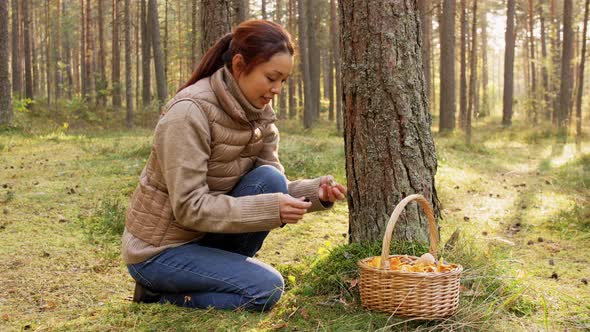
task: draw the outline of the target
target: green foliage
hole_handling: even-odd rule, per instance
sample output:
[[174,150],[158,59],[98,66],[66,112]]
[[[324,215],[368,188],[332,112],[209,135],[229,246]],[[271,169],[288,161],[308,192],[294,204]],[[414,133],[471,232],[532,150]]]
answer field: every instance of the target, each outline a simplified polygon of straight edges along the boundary
[[98,203],[93,215],[88,219],[83,222],[87,234],[94,242],[118,242],[124,230],[126,206],[121,199],[113,197],[109,195],[105,195]]
[[12,106],[14,111],[22,113],[26,113],[30,112],[30,106],[34,104],[35,103],[32,99],[28,98],[24,98],[26,99],[13,99],[13,104]]

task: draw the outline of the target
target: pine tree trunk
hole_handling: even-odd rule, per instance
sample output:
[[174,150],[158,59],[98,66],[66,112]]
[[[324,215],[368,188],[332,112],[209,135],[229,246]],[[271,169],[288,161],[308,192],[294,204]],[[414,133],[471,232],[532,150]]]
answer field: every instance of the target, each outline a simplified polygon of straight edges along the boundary
[[[164,54],[164,67],[165,77],[168,77],[168,56],[169,52],[168,43],[168,20],[168,0],[165,0],[165,4],[164,33],[163,50]],[[195,14],[195,19],[196,21],[196,15],[198,15],[199,14]],[[194,30],[193,31],[193,33],[197,33]],[[198,0],[194,0],[195,2]],[[195,48],[196,50],[196,45]]]
[[135,13],[136,13],[134,26],[135,40],[135,95],[134,93],[135,101],[135,108],[138,112],[142,110],[141,100],[140,98],[141,94],[140,87],[140,73],[141,69],[140,62],[140,47],[141,13],[141,1],[135,1],[136,6]]
[[541,72],[543,84],[542,93],[543,99],[541,110],[546,120],[550,120],[550,113],[546,111],[549,107],[550,103],[549,84],[549,80],[547,66],[547,53],[545,21],[543,10],[543,1],[541,0],[538,7],[539,11],[540,26],[541,40]]
[[231,31],[231,26],[229,4],[229,0],[201,0],[201,29],[202,33],[201,38],[201,54],[205,54],[210,47],[219,39]]
[[503,117],[502,124],[505,126],[510,126],[512,122],[513,94],[514,58],[515,38],[514,18],[515,16],[515,0],[507,0],[507,21],[505,37],[505,41],[506,45],[505,49],[504,72],[503,110]]
[[[68,99],[73,99],[73,94],[74,82],[72,70],[72,59],[71,52],[72,52],[70,44],[70,36],[67,28],[62,30],[63,36],[64,46],[65,66],[67,81],[66,89],[65,89]],[[62,0],[62,12],[67,18],[67,11],[66,2]]]
[[62,95],[63,84],[62,79],[62,75],[60,66],[61,60],[62,62],[61,55],[61,9],[60,0],[56,0],[55,32],[54,30],[55,41],[52,48],[54,53],[54,84],[55,100],[57,101]]
[[556,127],[558,122],[559,104],[560,106],[559,97],[560,78],[561,58],[561,50],[560,46],[561,44],[560,35],[561,37],[560,28],[561,23],[558,15],[556,15],[555,5],[555,0],[551,0],[550,7],[551,17],[552,25],[551,23],[552,59],[551,58],[553,70],[551,84],[551,91],[552,101],[551,114],[552,122]]
[[572,18],[572,0],[564,0],[563,19],[563,37],[562,52],[561,75],[561,79],[559,99],[558,126],[560,130],[560,134],[564,139],[567,132],[569,110],[572,86],[571,63],[573,55],[573,41]]
[[159,106],[163,105],[166,102],[167,94],[166,88],[167,80],[165,76],[164,65],[164,57],[161,45],[159,23],[157,7],[157,0],[148,0],[148,20],[151,31],[150,32],[153,50],[155,67],[157,91]]
[[314,115],[312,107],[312,87],[310,70],[308,42],[307,6],[309,0],[298,0],[299,23],[299,41],[300,55],[301,59],[300,63],[302,75],[304,92],[303,93],[304,106],[303,113],[303,120],[304,128],[309,128],[313,125]]
[[459,127],[464,130],[465,129],[465,125],[467,106],[467,87],[466,70],[467,66],[466,59],[467,31],[467,21],[466,4],[467,0],[461,0],[460,11],[460,102],[459,123]]
[[[33,94],[37,96],[40,94],[41,85],[40,72],[40,62],[38,58],[37,38],[31,38],[31,46],[32,68]],[[40,24],[37,14],[34,6],[31,11],[31,25],[30,30],[38,36],[42,35],[40,31],[44,25]]]
[[24,22],[23,36],[24,38],[24,47],[25,69],[25,97],[32,99],[34,98],[32,76],[32,63],[31,54],[30,31],[30,27],[29,4],[30,0],[22,0],[23,6],[22,11]]
[[490,114],[490,108],[488,98],[488,72],[487,49],[487,21],[485,13],[481,18],[481,38],[482,36],[481,51],[482,60],[481,85],[482,89],[481,96],[480,112],[477,113],[482,116],[486,116]]
[[191,43],[191,68],[195,69],[197,64],[197,23],[198,19],[197,14],[197,0],[192,0],[191,8],[192,12],[191,19],[191,27],[192,27],[190,39]]
[[314,8],[314,4],[317,5],[317,1],[309,0],[307,2],[307,11],[306,15],[308,27],[308,31],[307,35],[308,39],[308,52],[307,50],[309,64],[311,92],[310,104],[311,106],[311,113],[313,117],[313,121],[319,119],[320,109],[320,61],[319,48],[316,41],[316,27],[318,26],[316,19],[322,15],[318,11],[318,7]]
[[443,10],[440,31],[441,35],[440,78],[440,115],[439,132],[449,131],[453,131],[455,127],[455,113],[456,109],[455,92],[455,35],[454,12],[455,0],[442,0],[443,4]]
[[151,42],[150,29],[148,29],[147,13],[147,9],[146,0],[141,0],[141,18],[142,62],[142,103],[143,107],[149,106],[151,102],[151,73],[150,69],[151,57]]
[[[349,191],[349,233],[351,242],[372,241],[381,240],[390,214],[397,203],[409,194],[419,193],[424,195],[434,208],[435,216],[439,215],[440,207],[434,184],[437,163],[434,145],[430,130],[431,118],[427,109],[427,99],[419,41],[420,32],[419,15],[415,1],[405,0],[402,5],[393,0],[344,0],[340,2],[343,61],[342,65],[343,97],[345,104],[345,141],[347,180]],[[427,242],[428,236],[428,222],[417,206],[413,205],[406,209],[395,228],[394,238],[398,240]]]
[[233,0],[232,3],[234,14],[234,18],[232,26],[235,26],[246,20],[247,20],[248,16],[249,8],[249,1],[247,0]]
[[[52,58],[54,54],[51,43],[52,39],[51,27],[50,12],[50,0],[45,0],[44,12],[45,14],[45,28],[46,26],[45,37],[45,69],[47,105],[51,105],[53,100],[52,95],[52,88],[54,88],[54,85],[52,81],[52,67],[54,62]],[[34,29],[31,30],[34,31]]]
[[126,89],[125,87],[126,99],[126,124],[127,128],[133,128],[133,105],[132,82],[131,78],[132,76],[131,48],[131,29],[130,0],[124,0],[124,20],[125,46],[124,44],[125,52],[125,81]]
[[9,51],[8,47],[10,39],[9,36],[8,23],[9,19],[8,12],[8,1],[2,0],[0,3],[0,45],[4,45],[0,49],[0,126],[10,124],[13,118],[11,95],[11,88],[8,64],[9,64]]
[[[296,80],[293,78],[298,74],[294,71],[293,74],[289,76],[287,83],[288,85],[288,109],[289,107],[288,114],[289,119],[295,118],[297,110],[296,101]],[[288,24],[289,30],[294,37],[296,34],[296,26],[294,10],[295,10],[295,0],[288,0]]]
[[533,23],[534,17],[533,0],[528,0],[528,14],[529,36],[529,43],[530,49],[529,53],[530,57],[531,79],[531,89],[529,95],[531,100],[529,113],[532,118],[533,124],[536,125],[538,121],[537,108],[537,89],[536,80],[535,57],[534,38]]
[[267,18],[266,4],[266,0],[261,0],[261,9],[262,19],[266,20]]
[[586,44],[587,28],[589,12],[589,0],[585,0],[584,13],[584,17],[582,39],[582,44],[581,57],[579,69],[579,74],[576,105],[576,145],[579,152],[581,150],[582,132],[582,113],[581,109],[583,90],[584,72],[585,64]]
[[20,14],[18,8],[18,0],[12,0],[11,4],[12,10],[12,60],[11,64],[12,68],[12,89],[14,98],[19,99],[22,97],[22,75],[21,56],[19,51],[20,37],[20,23]]
[[122,104],[121,90],[120,64],[121,60],[119,27],[121,23],[120,18],[120,4],[119,0],[113,0],[112,11],[112,66],[111,79],[113,95],[112,98],[112,104],[115,109],[119,109]]
[[93,40],[93,35],[92,28],[93,24],[92,15],[92,1],[86,1],[86,12],[85,16],[86,22],[86,34],[85,67],[86,72],[85,76],[88,81],[87,84],[88,92],[95,91],[94,65],[92,59],[94,41]]
[[[283,83],[280,95],[278,97],[278,101],[279,119],[287,119],[287,101],[285,87]],[[283,18],[283,4],[281,0],[277,0],[275,10],[275,21],[280,24],[282,24]]]
[[469,98],[468,109],[467,109],[465,125],[466,137],[466,141],[467,145],[471,144],[472,134],[471,129],[471,123],[472,115],[476,113],[475,108],[476,98],[477,76],[477,0],[473,0],[472,15],[471,47],[470,64]]
[[[418,7],[420,12],[421,24],[421,36],[422,56],[425,80],[427,92],[427,96],[428,96],[430,100],[430,93],[431,89],[430,85],[431,79],[431,68],[430,64],[431,44],[432,24],[431,8],[431,0],[418,0]],[[429,113],[431,108],[431,101],[429,101]]]
[[99,74],[99,79],[97,83],[97,89],[99,93],[98,102],[99,105],[104,106],[106,105],[106,90],[108,87],[106,79],[106,69],[105,71],[106,63],[105,64],[106,56],[106,52],[104,42],[104,35],[103,12],[103,0],[98,0],[98,22],[99,54],[98,58]]
[[336,100],[334,92],[334,86],[337,79],[334,74],[335,64],[336,60],[336,56],[338,45],[338,38],[336,34],[337,21],[336,6],[336,0],[330,0],[330,45],[331,45],[329,54],[330,56],[329,62],[330,64],[329,78],[331,82],[329,93],[329,120],[333,122],[335,115],[335,106]]

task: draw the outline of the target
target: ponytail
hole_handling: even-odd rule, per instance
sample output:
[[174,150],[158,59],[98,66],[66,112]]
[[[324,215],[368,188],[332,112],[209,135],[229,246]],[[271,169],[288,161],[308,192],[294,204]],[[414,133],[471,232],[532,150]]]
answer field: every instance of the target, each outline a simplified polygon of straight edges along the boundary
[[203,78],[210,76],[220,68],[225,65],[231,66],[231,59],[229,50],[232,39],[232,33],[228,33],[217,41],[205,54],[190,78],[186,83],[179,88],[177,92],[193,84]]

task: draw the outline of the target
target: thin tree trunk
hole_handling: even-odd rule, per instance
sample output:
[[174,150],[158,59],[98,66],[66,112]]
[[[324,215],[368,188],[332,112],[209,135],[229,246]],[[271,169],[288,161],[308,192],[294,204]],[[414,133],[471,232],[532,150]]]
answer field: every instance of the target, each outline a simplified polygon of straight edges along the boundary
[[443,10],[440,31],[441,35],[440,78],[440,115],[439,132],[449,131],[453,131],[455,127],[455,112],[456,108],[455,99],[455,36],[454,11],[455,0],[442,0],[443,6]]
[[502,124],[505,126],[511,126],[512,121],[513,95],[513,82],[515,35],[514,23],[515,11],[515,0],[507,0],[507,21],[505,37],[505,41],[506,45],[505,49],[504,72],[503,110],[503,115]]
[[585,64],[586,44],[587,28],[589,12],[589,5],[590,1],[586,0],[584,10],[584,18],[582,38],[582,47],[580,64],[579,69],[578,90],[577,94],[576,107],[576,146],[578,151],[582,150],[581,149],[582,133],[582,113],[581,109],[583,90],[584,72]]
[[154,57],[157,91],[159,106],[162,106],[166,101],[167,95],[166,86],[167,80],[165,76],[164,65],[164,57],[161,45],[159,23],[157,7],[157,0],[148,0],[148,19],[151,30],[150,32]]
[[310,104],[312,108],[311,112],[314,121],[319,119],[320,111],[320,61],[319,48],[316,41],[316,28],[319,24],[316,21],[318,17],[321,17],[321,13],[319,13],[319,8],[313,6],[318,4],[312,0],[307,0],[307,13],[306,15],[308,27],[308,31],[307,35],[308,39],[308,52],[307,50],[309,64],[311,92]]
[[490,108],[488,98],[488,72],[487,49],[487,21],[485,13],[485,4],[484,6],[484,10],[481,21],[481,34],[482,38],[481,51],[482,61],[481,86],[482,88],[480,110],[478,113],[482,116],[486,116],[490,114]]
[[[33,89],[33,95],[39,95],[41,90],[40,67],[41,60],[39,62],[38,55],[39,51],[37,45],[37,38],[32,37],[31,40],[32,73]],[[37,14],[34,6],[31,11],[31,25],[30,29],[35,35],[40,36],[41,34],[40,30],[45,26],[41,24]]]
[[465,124],[466,136],[466,142],[468,145],[471,144],[472,136],[471,124],[472,114],[476,113],[474,109],[476,100],[477,74],[477,5],[477,0],[473,0],[472,15],[471,49],[470,64],[470,72],[469,95],[469,102],[467,111]]
[[106,62],[105,64],[106,56],[106,52],[104,42],[104,35],[103,12],[103,0],[98,0],[98,22],[99,54],[98,60],[99,72],[99,84],[97,89],[99,92],[98,104],[102,106],[106,106],[106,91],[108,87],[106,76]]
[[561,62],[561,51],[560,46],[561,42],[560,37],[560,22],[559,17],[556,13],[555,8],[555,0],[551,0],[550,4],[552,27],[551,31],[552,37],[552,64],[553,70],[551,84],[552,105],[551,109],[552,113],[551,114],[552,122],[556,127],[558,123],[559,103],[560,72]]
[[229,0],[201,0],[201,54],[205,54],[210,47],[219,39],[231,31],[230,11],[229,6]]
[[13,116],[11,94],[11,88],[9,72],[9,55],[10,53],[8,47],[10,39],[9,36],[8,23],[9,19],[8,12],[8,1],[2,0],[0,3],[0,45],[4,45],[0,49],[0,126],[10,124]]
[[[426,84],[427,95],[430,99],[431,83],[431,63],[430,59],[431,49],[432,20],[431,10],[432,10],[431,0],[418,0],[418,7],[420,12],[421,24],[421,36],[422,56],[425,80]],[[432,101],[429,100],[429,111],[430,113]]]
[[113,93],[112,100],[113,107],[116,109],[120,108],[122,104],[121,96],[122,92],[121,86],[120,67],[121,54],[120,47],[120,38],[119,27],[121,23],[120,16],[120,5],[119,0],[113,0],[112,11],[112,70],[111,75],[112,89]]
[[86,71],[85,75],[88,82],[87,84],[88,92],[95,90],[94,65],[92,60],[92,56],[94,49],[93,45],[94,45],[92,29],[93,24],[92,19],[92,5],[91,1],[86,1],[86,13],[85,17],[86,21],[86,41],[85,60],[86,64],[85,67]]
[[572,88],[571,64],[573,53],[572,8],[573,5],[572,0],[564,0],[563,21],[563,35],[561,73],[561,80],[559,100],[558,125],[560,131],[560,135],[564,140],[567,133],[569,108]]
[[130,5],[130,0],[124,0],[124,15],[125,51],[125,81],[126,89],[125,87],[126,97],[126,124],[127,128],[133,128],[133,105],[132,82],[131,78],[132,76],[131,49],[131,28]]
[[[164,38],[163,42],[164,62],[164,67],[165,77],[168,77],[168,56],[169,52],[168,45],[168,20],[168,0],[165,0],[165,8],[164,29]],[[193,30],[193,34],[196,34],[195,30]],[[198,0],[192,0],[195,1],[195,7],[196,5],[196,1]],[[195,48],[196,50],[196,46],[195,44]],[[197,15],[196,13],[195,16]],[[196,16],[195,19],[196,21]]]
[[[52,67],[54,62],[52,58],[54,54],[53,49],[51,44],[52,40],[51,24],[50,15],[50,0],[45,0],[45,6],[44,6],[46,34],[45,37],[45,69],[47,105],[51,105],[53,100],[51,91],[54,86],[52,79]],[[35,31],[34,29],[31,30]]]
[[134,27],[135,39],[135,95],[134,93],[135,101],[135,108],[139,113],[142,109],[140,95],[141,97],[140,88],[140,72],[141,68],[140,63],[140,45],[141,15],[141,1],[135,1],[136,7],[135,12],[136,14]]
[[529,53],[530,57],[531,79],[531,84],[530,97],[531,101],[529,114],[531,114],[532,118],[533,124],[536,125],[538,121],[537,108],[537,87],[536,80],[535,57],[534,38],[533,23],[534,17],[533,0],[528,0],[528,15],[529,37],[529,43],[530,49]]
[[196,68],[197,60],[197,20],[198,20],[197,13],[197,0],[192,0],[192,4],[191,27],[192,27],[190,39],[191,41],[191,68]]
[[539,11],[540,26],[541,40],[541,72],[543,84],[542,93],[543,99],[542,106],[540,109],[547,120],[551,119],[550,118],[550,113],[546,111],[549,107],[550,103],[549,86],[549,81],[547,67],[547,50],[546,41],[545,20],[543,12],[543,5],[545,1],[541,0],[538,7]]
[[[70,36],[68,30],[70,29],[66,28],[61,32],[63,33],[64,49],[66,77],[67,77],[67,85],[65,90],[68,99],[73,99],[73,90],[74,84],[72,70],[72,65],[71,61],[72,59],[71,52],[72,52],[70,44]],[[68,17],[67,10],[66,1],[62,1],[62,12],[65,17]]]
[[[295,91],[296,93],[296,80],[293,78],[298,74],[294,72],[292,75],[290,75],[287,82],[288,86],[288,94],[289,100],[288,104],[289,109],[288,113],[289,113],[288,117],[291,119],[295,118],[297,109]],[[288,24],[290,32],[294,35],[296,34],[296,26],[294,10],[295,10],[295,0],[288,0]]]
[[151,73],[150,69],[151,57],[151,42],[150,29],[148,29],[147,14],[147,9],[146,0],[141,0],[141,17],[142,61],[142,103],[143,107],[149,106],[151,102]]
[[[430,131],[431,119],[427,107],[427,100],[420,46],[420,31],[419,14],[414,2],[409,1],[403,6],[380,0],[344,0],[340,2],[342,41],[343,98],[345,102],[345,143],[347,180],[349,191],[349,233],[351,242],[377,241],[381,239],[390,214],[396,204],[407,195],[417,193],[423,194],[433,207],[436,219],[439,215],[440,207],[434,184],[437,164],[433,140]],[[416,205],[410,205],[397,223],[393,233],[396,240],[427,242],[428,236],[428,221]]]
[[62,75],[60,66],[61,60],[62,62],[61,55],[61,9],[60,0],[56,0],[55,31],[53,32],[55,37],[55,41],[52,48],[54,53],[54,84],[55,100],[57,101],[62,95],[63,82],[62,81]]
[[299,37],[301,60],[300,62],[303,81],[304,94],[303,99],[304,99],[303,120],[304,128],[311,128],[313,123],[314,115],[312,107],[312,87],[310,71],[308,41],[309,41],[308,37],[307,10],[308,0],[298,0],[299,22]]
[[32,99],[34,98],[32,76],[32,64],[31,53],[30,30],[29,0],[22,0],[23,6],[22,11],[24,22],[23,36],[24,40],[24,47],[25,69],[25,97]]
[[261,0],[261,7],[262,19],[266,20],[267,18],[266,4],[266,0]]
[[467,80],[466,76],[467,62],[466,57],[467,59],[466,48],[468,43],[467,36],[467,15],[466,4],[467,0],[461,0],[460,17],[461,24],[460,25],[460,110],[459,125],[461,129],[465,129],[465,124],[467,108]]
[[12,69],[12,88],[13,94],[16,99],[20,99],[22,96],[22,73],[21,58],[19,50],[20,32],[20,18],[19,20],[20,14],[18,8],[18,0],[12,0],[11,4],[12,6],[12,63],[11,61]]

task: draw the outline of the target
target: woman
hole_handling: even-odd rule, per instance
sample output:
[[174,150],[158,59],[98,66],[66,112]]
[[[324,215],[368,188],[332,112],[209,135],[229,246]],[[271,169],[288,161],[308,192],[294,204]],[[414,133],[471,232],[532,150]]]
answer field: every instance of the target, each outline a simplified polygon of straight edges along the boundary
[[126,225],[122,240],[123,257],[136,284],[134,302],[169,302],[180,306],[227,309],[243,308],[258,311],[268,310],[281,298],[284,285],[281,275],[272,267],[252,258],[259,249],[270,230],[289,224],[296,224],[305,213],[330,208],[335,201],[345,198],[346,188],[328,176],[308,180],[288,181],[278,157],[278,130],[274,124],[276,117],[269,103],[280,91],[283,84],[292,71],[294,48],[288,32],[275,23],[261,20],[251,20],[241,24],[230,34],[223,37],[206,53],[190,79],[167,105],[155,130],[153,148],[127,211]]

